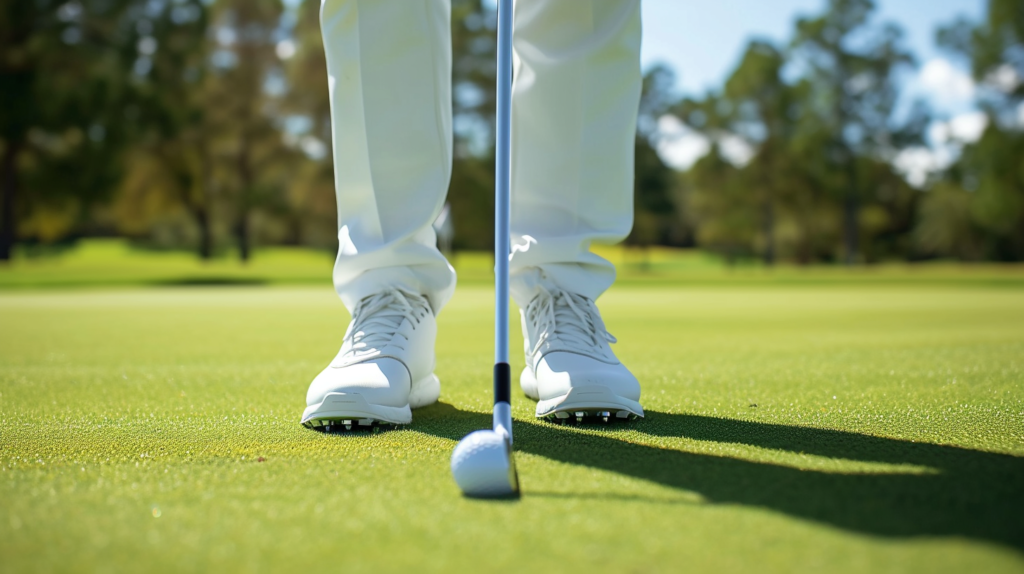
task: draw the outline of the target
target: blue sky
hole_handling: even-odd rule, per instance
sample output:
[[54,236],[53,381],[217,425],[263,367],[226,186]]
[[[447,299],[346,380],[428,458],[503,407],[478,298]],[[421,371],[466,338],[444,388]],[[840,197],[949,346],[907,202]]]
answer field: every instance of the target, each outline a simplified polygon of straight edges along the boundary
[[[642,60],[646,67],[657,61],[668,62],[679,75],[679,88],[688,95],[697,95],[712,87],[720,86],[738,61],[748,41],[756,36],[783,42],[791,37],[795,21],[799,16],[819,13],[826,4],[825,0],[715,0],[708,2],[693,0],[642,0],[644,33]],[[976,20],[984,14],[985,0],[878,0],[877,18],[897,22],[906,32],[907,45],[915,54],[921,64],[944,55],[934,43],[935,29],[962,14]]]

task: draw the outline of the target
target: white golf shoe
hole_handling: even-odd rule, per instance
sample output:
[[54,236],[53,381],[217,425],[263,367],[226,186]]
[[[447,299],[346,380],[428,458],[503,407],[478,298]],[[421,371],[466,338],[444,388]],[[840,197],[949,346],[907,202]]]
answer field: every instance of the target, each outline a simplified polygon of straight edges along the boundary
[[551,291],[543,289],[521,313],[527,363],[519,379],[525,395],[537,400],[536,417],[558,421],[573,418],[579,420],[592,417],[604,420],[643,417],[644,412],[639,402],[640,386],[636,378],[617,358],[609,346],[617,341],[605,328],[599,312],[593,301],[580,295],[559,290]]
[[307,394],[307,406],[300,422],[309,428],[319,427],[351,429],[360,426],[368,427],[376,423],[409,424],[412,418],[411,409],[432,404],[439,399],[440,382],[433,372],[435,364],[436,321],[427,299],[423,296],[396,289],[389,289],[360,301],[354,310],[338,356],[312,381]]

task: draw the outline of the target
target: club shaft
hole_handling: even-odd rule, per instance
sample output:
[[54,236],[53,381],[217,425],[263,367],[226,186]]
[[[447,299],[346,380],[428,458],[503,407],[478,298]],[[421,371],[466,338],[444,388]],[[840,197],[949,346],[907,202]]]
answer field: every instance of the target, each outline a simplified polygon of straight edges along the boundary
[[[497,52],[497,81],[495,188],[495,364],[507,364],[509,355],[509,278],[510,222],[511,124],[512,61],[512,0],[498,0]],[[499,396],[496,379],[496,403],[504,397]]]

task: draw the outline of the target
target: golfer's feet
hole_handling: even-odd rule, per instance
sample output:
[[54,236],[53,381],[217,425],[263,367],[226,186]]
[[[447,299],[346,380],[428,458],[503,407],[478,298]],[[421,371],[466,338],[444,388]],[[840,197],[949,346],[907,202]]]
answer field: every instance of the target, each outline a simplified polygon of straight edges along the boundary
[[640,403],[640,386],[633,374],[616,358],[609,345],[616,339],[607,332],[598,310],[592,300],[580,295],[559,290],[554,291],[542,290],[521,313],[527,363],[520,380],[524,394],[537,400],[536,417],[557,420],[597,417],[603,421],[645,416]]
[[356,428],[377,423],[406,424],[411,422],[411,409],[437,402],[440,390],[439,380],[433,373],[435,362],[434,350],[436,333],[436,321],[427,299],[419,295],[396,289],[389,289],[360,301],[356,307],[338,355],[312,382],[307,393],[307,406],[300,421],[307,427]]

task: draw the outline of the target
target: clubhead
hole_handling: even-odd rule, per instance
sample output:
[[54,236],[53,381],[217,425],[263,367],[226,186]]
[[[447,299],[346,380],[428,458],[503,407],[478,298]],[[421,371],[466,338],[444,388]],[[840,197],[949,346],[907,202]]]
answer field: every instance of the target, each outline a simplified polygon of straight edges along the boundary
[[466,496],[480,498],[514,497],[519,495],[519,486],[511,448],[504,435],[492,430],[480,430],[472,433],[463,438],[456,447],[452,455],[451,466],[452,473],[458,485]]

